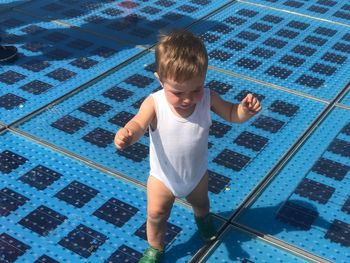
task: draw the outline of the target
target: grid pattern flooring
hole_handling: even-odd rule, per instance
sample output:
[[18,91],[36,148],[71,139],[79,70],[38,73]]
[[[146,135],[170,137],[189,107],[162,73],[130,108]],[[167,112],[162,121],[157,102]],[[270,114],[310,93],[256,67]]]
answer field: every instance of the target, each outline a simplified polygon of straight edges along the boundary
[[263,109],[260,114],[241,125],[227,123],[213,114],[209,137],[209,194],[213,216],[220,235],[216,243],[204,244],[199,237],[189,205],[183,200],[177,199],[167,226],[165,262],[350,262],[350,228],[350,94],[349,90],[350,6],[346,1],[300,0],[227,1],[209,0],[176,1],[160,0],[119,1],[109,0],[101,1],[35,0],[31,1],[0,1],[0,27],[1,43],[16,45],[20,54],[16,61],[2,64],[0,70],[0,192],[1,199],[0,230],[0,262],[137,262],[147,245],[145,228],[146,212],[146,183],[149,167],[148,163],[149,139],[147,134],[138,142],[124,151],[117,151],[113,144],[114,133],[135,114],[144,98],[161,87],[152,74],[155,69],[153,48],[159,33],[175,28],[186,28],[200,37],[206,44],[209,56],[209,68],[205,86],[214,90],[225,99],[237,103],[250,91],[262,101]]

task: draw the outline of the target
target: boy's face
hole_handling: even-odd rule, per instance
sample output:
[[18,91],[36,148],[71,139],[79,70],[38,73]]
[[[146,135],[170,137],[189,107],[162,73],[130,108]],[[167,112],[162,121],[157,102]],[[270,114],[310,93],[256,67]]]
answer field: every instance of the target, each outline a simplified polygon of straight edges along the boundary
[[[183,111],[189,110],[193,109],[196,104],[202,99],[204,92],[204,82],[205,78],[201,76],[202,77],[195,77],[188,80],[182,82],[178,82],[172,79],[166,79],[160,80],[164,90],[166,98],[169,104],[173,106],[175,109]],[[158,73],[155,73],[155,76],[159,79]]]

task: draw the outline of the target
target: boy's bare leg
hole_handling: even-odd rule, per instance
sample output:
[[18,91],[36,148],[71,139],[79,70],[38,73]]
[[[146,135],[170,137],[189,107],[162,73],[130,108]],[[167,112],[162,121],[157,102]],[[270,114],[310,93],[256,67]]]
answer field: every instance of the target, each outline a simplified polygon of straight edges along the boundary
[[149,176],[147,184],[147,194],[148,198],[147,211],[147,234],[148,242],[151,246],[160,250],[164,250],[164,244],[163,244],[165,233],[166,233],[167,223],[175,198],[171,191],[160,181],[153,176]]
[[209,208],[208,185],[208,174],[206,171],[206,173],[203,177],[199,183],[195,188],[186,198],[188,202],[192,205],[193,210],[196,217],[205,217],[209,212]]

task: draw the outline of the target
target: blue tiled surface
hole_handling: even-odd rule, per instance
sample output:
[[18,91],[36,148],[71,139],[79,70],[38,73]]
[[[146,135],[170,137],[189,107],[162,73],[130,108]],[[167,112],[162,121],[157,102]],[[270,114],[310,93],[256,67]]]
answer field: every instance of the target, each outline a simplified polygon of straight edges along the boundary
[[[231,1],[214,0],[210,1],[187,1],[187,2],[163,0],[157,1],[91,1],[82,3],[78,1],[72,3],[71,1],[52,1],[48,3],[44,0],[27,4],[20,8],[26,12],[35,13],[44,18],[59,20],[90,31],[97,32],[107,35],[116,35],[117,38],[140,45],[149,45],[155,43],[158,36],[159,30],[165,30],[171,28],[180,28],[188,26],[226,3]],[[114,33],[118,30],[118,34]]]
[[[11,262],[52,262],[119,262],[127,260],[135,263],[148,244],[144,239],[144,223],[146,219],[146,181],[148,173],[148,139],[147,134],[136,144],[122,152],[116,150],[112,142],[116,130],[135,114],[142,100],[160,87],[154,76],[154,53],[144,50],[155,43],[158,33],[170,27],[188,27],[205,41],[210,57],[206,85],[230,101],[239,102],[249,90],[262,101],[263,111],[243,125],[230,124],[214,116],[209,138],[209,193],[212,211],[218,219],[216,225],[227,222],[226,229],[216,245],[207,247],[202,258],[197,254],[204,245],[198,236],[190,208],[177,200],[170,218],[169,238],[176,236],[167,246],[164,262],[215,262],[306,262],[304,258],[296,257],[292,252],[298,248],[318,262],[323,258],[331,262],[349,262],[350,199],[349,194],[349,93],[334,101],[349,82],[349,31],[345,14],[349,11],[346,3],[339,1],[259,1],[264,7],[242,1],[194,0],[186,2],[162,0],[114,1],[37,1],[0,1],[0,26],[1,44],[14,44],[20,50],[18,59],[0,66],[0,176],[2,207],[0,221],[1,256]],[[257,188],[282,160],[285,165],[267,187]],[[297,143],[312,126],[315,130],[292,157],[288,152],[299,147]],[[254,192],[258,197],[248,206],[247,202]],[[264,233],[273,236],[274,240],[265,240]],[[320,7],[329,8],[324,14],[320,14]],[[61,148],[67,155],[57,153]],[[325,119],[320,123],[316,122],[320,117]]]
[[347,92],[347,93],[344,97],[340,102],[340,103],[345,105],[349,107],[350,107],[350,92]]
[[[5,237],[4,233],[25,244],[26,248],[16,262],[32,262],[42,256],[46,255],[60,262],[102,262],[107,259],[122,245],[126,246],[140,253],[147,247],[147,242],[134,233],[145,223],[146,213],[146,190],[88,167],[80,163],[8,132],[1,135],[0,151],[3,158],[4,151],[11,151],[12,156],[21,156],[22,162],[12,166],[11,172],[3,174],[0,179],[2,204],[0,223],[0,233],[3,246],[9,247],[9,239]],[[198,249],[202,244],[197,233],[190,209],[175,205],[169,222],[178,233],[168,246],[169,255],[181,262],[187,261]],[[72,253],[72,245],[62,245],[65,237],[78,228],[82,225],[100,233],[100,238],[96,237],[90,244],[80,243]],[[36,216],[29,216],[35,209],[37,213],[42,206],[55,211],[50,214],[58,220],[53,226],[42,224]],[[2,257],[10,260],[10,250],[2,250]],[[100,208],[107,205],[111,206],[119,204],[119,210],[112,210],[112,208]],[[46,168],[46,173],[40,175],[38,166]],[[42,216],[49,220],[51,215],[44,211]],[[42,227],[42,232],[34,227],[36,222]],[[18,255],[22,252],[16,250],[12,256]],[[103,220],[110,214],[111,221]],[[97,246],[99,240],[103,240],[102,244]],[[41,185],[34,184],[40,179]],[[96,211],[103,211],[103,216]],[[69,185],[73,190],[66,189]],[[94,244],[98,247],[94,250]],[[120,206],[123,202],[125,206]],[[115,218],[119,215],[120,219]]]
[[[242,125],[228,123],[213,114],[214,123],[209,141],[210,146],[209,170],[230,180],[224,189],[220,189],[219,193],[213,193],[213,211],[229,216],[264,176],[275,164],[320,113],[325,108],[326,104],[309,100],[276,90],[267,89],[260,85],[251,83],[213,71],[209,71],[206,86],[215,89],[222,94],[225,99],[236,103],[240,102],[242,95],[249,91],[253,92],[261,98],[265,108],[259,116]],[[149,164],[148,156],[149,140],[146,135],[135,145],[130,157],[125,155],[128,150],[116,152],[113,142],[114,133],[118,129],[137,112],[136,103],[159,87],[159,83],[148,69],[154,62],[154,54],[150,53],[78,94],[55,106],[20,126],[19,129],[77,154],[139,181],[145,185],[148,176]],[[247,164],[240,166],[228,166],[218,161],[225,151],[235,152],[247,159]],[[71,117],[76,118],[69,123],[85,122],[72,134],[57,124]],[[99,144],[92,142],[86,137],[93,132],[102,133],[103,128],[106,140]],[[109,97],[107,92],[119,87],[119,94],[127,93],[123,101],[117,102]],[[245,145],[240,142],[241,136],[247,136],[252,140],[249,144]],[[259,145],[255,145],[259,139],[264,141]],[[223,85],[226,90],[218,88]],[[274,152],[273,157],[269,152]],[[285,113],[282,107],[286,107]]]
[[248,2],[252,3],[265,5],[271,7],[290,11],[306,15],[329,20],[345,24],[350,24],[350,7],[348,1],[319,0],[315,1],[293,0],[243,0],[244,2]]
[[[242,3],[237,3],[210,17],[209,22],[204,21],[191,30],[200,35],[207,45],[211,65],[251,77],[256,79],[328,100],[335,97],[348,81],[347,73],[350,63],[349,57],[350,51],[350,36],[348,27],[321,22],[316,23],[311,19],[290,14],[253,6]],[[214,25],[211,20],[217,21]]]
[[1,103],[0,112],[0,121],[9,124],[43,106],[105,72],[138,53],[140,49],[110,41],[101,39],[78,30],[53,23],[38,20],[34,22],[32,18],[21,13],[12,11],[0,16],[0,27],[5,30],[2,34],[2,43],[17,45],[20,58],[17,63],[12,63],[0,68],[0,102],[4,101],[9,96],[16,96],[16,100],[6,106]]
[[224,234],[221,241],[214,252],[208,257],[206,262],[214,263],[219,262],[235,262],[239,263],[244,262],[248,263],[251,262],[259,262],[263,263],[276,262],[306,262],[310,262],[303,259],[285,251],[281,251],[281,250],[253,236],[251,236],[247,233],[233,227],[229,227]]
[[[332,231],[332,224],[338,220],[348,224],[350,219],[346,201],[349,197],[350,157],[349,153],[350,137],[349,127],[350,119],[349,111],[338,108],[335,108],[314,133],[264,191],[252,206],[239,218],[239,222],[267,234],[272,235],[289,243],[334,262],[348,262],[350,258],[348,238],[344,232],[348,231],[345,226],[341,227],[338,232]],[[291,216],[290,211],[298,212],[299,215]],[[308,182],[313,184],[313,188],[307,188]]]

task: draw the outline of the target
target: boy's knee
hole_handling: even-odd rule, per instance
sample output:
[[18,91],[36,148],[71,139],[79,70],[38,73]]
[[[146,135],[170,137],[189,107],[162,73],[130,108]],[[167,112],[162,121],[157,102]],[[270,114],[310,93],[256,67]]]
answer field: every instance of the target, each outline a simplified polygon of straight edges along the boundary
[[170,211],[164,210],[149,210],[147,216],[148,220],[155,223],[159,223],[164,221],[167,220],[170,214]]

